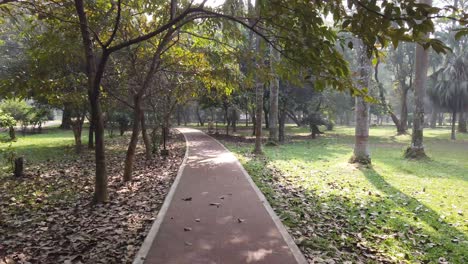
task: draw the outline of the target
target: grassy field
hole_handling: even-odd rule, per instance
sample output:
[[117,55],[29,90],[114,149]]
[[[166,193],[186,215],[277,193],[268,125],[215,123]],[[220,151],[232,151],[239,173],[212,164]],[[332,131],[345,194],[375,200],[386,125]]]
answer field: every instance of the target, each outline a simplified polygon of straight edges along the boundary
[[[402,158],[403,151],[410,143],[410,135],[396,136],[393,127],[372,127],[370,133],[372,167],[360,167],[347,163],[352,153],[354,127],[338,127],[315,140],[293,136],[289,143],[278,147],[265,147],[265,158],[251,156],[252,144],[224,142],[229,149],[236,153],[243,164],[288,227],[305,254],[314,256],[321,252],[323,260],[329,258],[341,262],[345,260],[358,261],[363,255],[366,262],[400,261],[414,263],[468,263],[468,201],[468,135],[459,133],[457,141],[451,141],[449,129],[425,129],[425,144],[430,160],[422,161],[409,161]],[[288,127],[289,134],[306,135],[307,131],[302,128]],[[237,134],[247,135],[250,131],[242,131]]]

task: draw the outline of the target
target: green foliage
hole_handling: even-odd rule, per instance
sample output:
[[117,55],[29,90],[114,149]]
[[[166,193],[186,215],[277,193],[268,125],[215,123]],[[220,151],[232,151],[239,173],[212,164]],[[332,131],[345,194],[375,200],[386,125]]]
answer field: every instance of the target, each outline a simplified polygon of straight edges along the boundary
[[32,117],[31,112],[32,107],[25,102],[27,101],[14,99],[8,99],[10,100],[5,100],[0,103],[0,109],[5,113],[6,113],[16,120],[16,121],[27,124],[31,118]]
[[0,108],[0,128],[5,128],[12,127],[16,125],[16,121],[9,113],[3,112],[2,108],[1,110]]
[[444,109],[457,112],[460,111],[465,111],[468,106],[468,55],[462,55],[457,58],[451,63],[447,65],[447,67],[441,69],[433,74],[430,79],[430,84],[428,88],[428,93],[433,102],[438,106]]

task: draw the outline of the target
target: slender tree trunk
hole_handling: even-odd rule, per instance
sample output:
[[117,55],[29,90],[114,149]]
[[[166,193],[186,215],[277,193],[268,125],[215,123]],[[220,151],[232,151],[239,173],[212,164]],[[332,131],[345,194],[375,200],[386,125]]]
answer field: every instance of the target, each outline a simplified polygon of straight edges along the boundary
[[467,133],[467,122],[465,116],[465,112],[461,111],[459,114],[459,121],[458,128],[458,132],[463,133]]
[[9,132],[10,140],[14,140],[16,139],[16,135],[15,130],[13,126],[10,126],[9,128]]
[[456,113],[458,113],[454,110],[452,113],[452,117],[451,132],[451,140],[456,140],[456,123],[457,119],[456,118]]
[[[367,164],[371,164],[371,159],[369,149],[369,145],[368,141],[369,135],[369,112],[370,108],[369,103],[365,101],[363,97],[356,97],[355,102],[356,123],[355,130],[355,139],[354,154],[350,161],[353,163]],[[359,59],[359,76],[358,85],[359,89],[363,89],[369,87],[369,82],[371,67],[371,62],[369,58],[365,47],[361,40],[357,40],[360,42]]]
[[246,119],[245,120],[245,127],[248,127],[249,123],[249,117],[248,110],[246,110],[245,115]]
[[133,163],[136,151],[140,129],[141,113],[142,113],[141,106],[141,99],[138,95],[134,95],[134,108],[133,125],[131,139],[127,150],[124,168],[123,181],[130,181],[132,178],[133,167]]
[[407,100],[408,90],[406,87],[402,87],[401,102],[401,109],[400,122],[400,126],[398,132],[398,134],[403,134],[407,133],[408,121],[408,113]]
[[[269,142],[277,143],[279,139],[278,136],[278,108],[279,86],[279,79],[276,75],[270,82],[270,97],[269,130]],[[277,51],[272,48],[270,49],[271,57],[271,73],[275,74],[273,67],[273,63],[279,61],[279,55]]]
[[101,56],[98,67],[96,64],[95,55],[93,48],[93,43],[85,10],[83,3],[83,0],[75,0],[75,7],[80,23],[80,27],[86,59],[88,83],[88,94],[91,107],[92,122],[95,124],[95,139],[96,143],[95,152],[95,160],[96,168],[94,202],[100,203],[108,201],[107,178],[104,140],[104,126],[100,101],[100,83],[109,54],[105,50]]
[[[415,107],[414,111],[413,118],[412,140],[411,145],[407,150],[405,154],[405,158],[421,158],[426,157],[424,149],[423,140],[424,118],[424,97],[426,93],[425,89],[427,77],[428,61],[428,50],[425,50],[421,45],[417,44],[416,48],[415,67],[414,97],[414,103]],[[420,3],[432,5],[432,0],[420,0]]]
[[285,126],[286,116],[286,112],[284,108],[282,108],[280,109],[279,118],[279,125],[278,136],[279,142],[284,143],[285,141]]
[[141,128],[142,136],[145,147],[145,156],[147,160],[151,159],[152,157],[152,149],[151,142],[149,136],[147,132],[145,116],[144,111],[142,110],[140,115],[141,117]]
[[[264,117],[263,117],[265,121],[265,128],[268,129],[270,128],[269,119],[269,113],[266,108],[265,103],[264,103],[263,107],[263,111]],[[264,100],[264,98],[262,98],[262,103]],[[263,90],[263,87],[262,88]]]
[[296,123],[297,127],[300,127],[301,126],[301,122],[298,117],[293,113],[295,112],[291,112],[287,110],[285,110],[286,115],[290,118]]
[[176,114],[177,118],[177,123],[179,127],[181,124],[181,113],[180,113],[181,111],[180,106],[177,106]]
[[88,149],[94,149],[94,126],[92,120],[89,121],[88,139]]
[[438,118],[438,126],[443,126],[444,124],[444,113],[439,113]]
[[431,114],[430,124],[430,128],[436,128],[437,124],[438,111],[437,111],[435,107],[433,107]]
[[65,104],[62,114],[62,119],[60,127],[62,129],[70,129],[71,127],[71,114],[70,107],[66,105]]
[[73,131],[75,143],[75,153],[79,154],[82,150],[82,139],[81,141],[82,130],[84,119],[84,117],[77,117],[79,118],[75,121],[73,121],[72,120],[71,125]]
[[257,125],[256,118],[256,114],[253,110],[252,116],[251,114],[252,118],[252,122],[253,126],[252,132],[252,136],[255,136],[256,134],[256,123]]

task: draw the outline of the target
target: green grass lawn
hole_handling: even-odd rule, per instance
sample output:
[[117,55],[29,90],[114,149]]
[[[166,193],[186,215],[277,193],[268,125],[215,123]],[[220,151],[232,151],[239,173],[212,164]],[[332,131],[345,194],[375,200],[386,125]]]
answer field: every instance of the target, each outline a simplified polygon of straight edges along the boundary
[[[425,129],[425,145],[430,161],[409,161],[402,158],[404,149],[409,145],[410,135],[396,136],[394,127],[381,127],[371,128],[371,143],[372,167],[359,167],[347,163],[352,154],[354,128],[338,127],[317,139],[293,139],[290,143],[276,147],[265,147],[265,158],[256,158],[251,155],[252,146],[248,144],[224,142],[228,148],[234,151],[285,223],[289,228],[306,254],[314,251],[328,252],[328,257],[340,260],[356,260],[356,255],[342,253],[356,251],[393,261],[443,263],[444,259],[452,263],[468,263],[468,135],[459,133],[457,141],[451,141],[449,129]],[[308,132],[302,128],[288,127],[289,133],[303,134]],[[370,257],[366,260],[379,262],[378,258]]]
[[[0,142],[0,150],[12,150],[19,156],[23,156],[27,162],[33,163],[53,159],[57,159],[66,158],[71,155],[74,155],[74,151],[73,147],[74,143],[74,138],[71,130],[63,130],[56,128],[46,128],[42,134],[28,134],[24,136],[17,132],[17,140],[13,142],[7,141],[7,133],[0,133],[0,138],[3,138]],[[87,144],[87,130],[83,130],[82,137],[83,144]]]

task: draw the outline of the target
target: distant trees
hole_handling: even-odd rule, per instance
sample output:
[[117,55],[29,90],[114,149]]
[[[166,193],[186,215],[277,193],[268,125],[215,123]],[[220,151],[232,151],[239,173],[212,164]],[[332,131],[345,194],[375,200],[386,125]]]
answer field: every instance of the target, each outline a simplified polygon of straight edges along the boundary
[[466,132],[466,122],[464,119],[464,112],[468,111],[468,55],[464,54],[456,58],[444,68],[443,68],[436,72],[431,76],[432,80],[432,85],[429,86],[428,93],[434,104],[440,108],[451,112],[452,116],[451,140],[456,140],[456,130],[455,130],[457,119],[457,114],[460,114],[459,123],[459,128],[460,132]]

